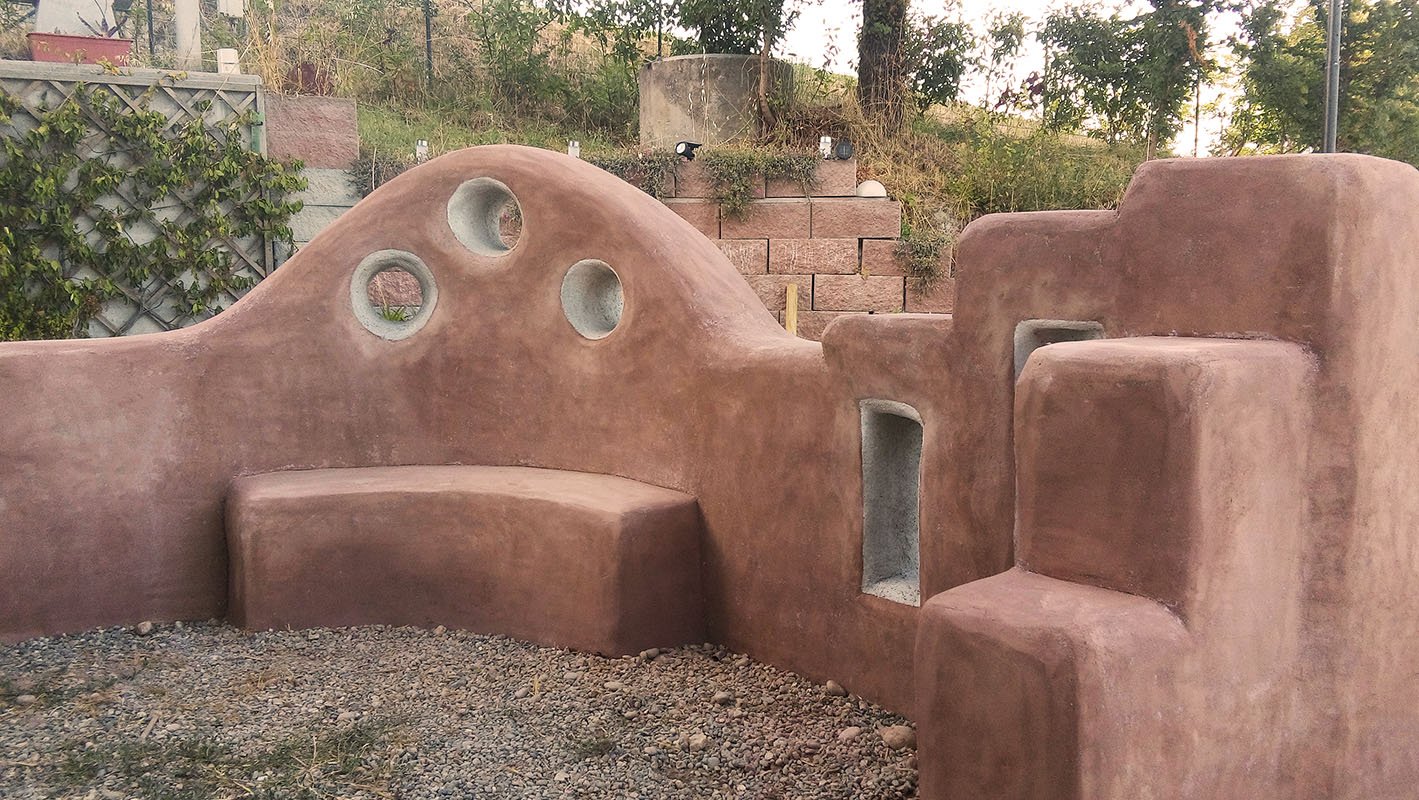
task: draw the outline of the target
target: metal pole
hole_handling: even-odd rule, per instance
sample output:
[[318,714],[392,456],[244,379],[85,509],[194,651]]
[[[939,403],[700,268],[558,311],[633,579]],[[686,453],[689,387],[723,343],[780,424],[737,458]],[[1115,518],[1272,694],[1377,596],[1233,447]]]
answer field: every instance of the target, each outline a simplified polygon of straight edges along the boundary
[[1194,91],[1195,95],[1194,124],[1194,157],[1199,157],[1200,151],[1200,75],[1195,81]]
[[146,0],[146,30],[150,59],[155,55],[154,23],[153,10],[153,4],[152,0]]
[[425,27],[426,73],[427,87],[432,90],[434,81],[433,68],[432,29],[432,17],[431,0],[424,0],[423,4]]
[[1343,26],[1344,0],[1330,0],[1327,41],[1327,64],[1323,153],[1335,153],[1337,145],[1340,80],[1341,42]]

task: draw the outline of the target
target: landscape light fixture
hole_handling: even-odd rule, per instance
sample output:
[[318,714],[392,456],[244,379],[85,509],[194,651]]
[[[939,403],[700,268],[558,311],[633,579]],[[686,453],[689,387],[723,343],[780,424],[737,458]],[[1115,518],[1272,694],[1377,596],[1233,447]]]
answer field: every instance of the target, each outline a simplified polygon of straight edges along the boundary
[[688,161],[694,160],[695,156],[695,150],[703,144],[686,141],[678,141],[674,148],[674,153]]
[[834,149],[834,155],[839,160],[849,160],[853,158],[856,149],[850,140],[843,138],[838,141]]
[[824,135],[820,137],[819,144],[819,153],[824,160],[828,160],[832,157],[833,145],[832,137]]

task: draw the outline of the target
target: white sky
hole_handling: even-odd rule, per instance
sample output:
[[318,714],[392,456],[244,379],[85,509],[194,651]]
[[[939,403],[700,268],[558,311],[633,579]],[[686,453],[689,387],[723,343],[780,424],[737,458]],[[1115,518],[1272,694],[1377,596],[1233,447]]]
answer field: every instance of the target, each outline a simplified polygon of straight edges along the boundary
[[[856,37],[861,17],[861,3],[848,0],[809,0],[801,8],[797,23],[785,38],[783,52],[797,60],[816,66],[827,66],[834,71],[849,74],[855,73]],[[952,17],[958,15],[970,21],[979,35],[985,31],[985,21],[995,13],[1022,12],[1035,21],[1042,20],[1050,10],[1074,4],[1066,0],[964,0],[959,3],[948,3],[943,0],[913,0],[910,10],[921,14]],[[1219,136],[1221,124],[1217,119],[1209,119],[1205,104],[1215,101],[1225,90],[1214,86],[1204,86],[1201,154],[1206,156],[1209,145]],[[1032,37],[1028,37],[1017,67],[1017,80],[1042,67],[1043,53]],[[1173,144],[1177,155],[1192,155],[1194,135],[1190,114],[1187,123]],[[968,75],[963,88],[963,98],[978,103],[982,92],[981,82]],[[1213,42],[1220,41],[1233,32],[1231,20],[1219,19],[1214,23]],[[1106,0],[1105,7],[1137,10],[1144,4],[1123,0]],[[830,59],[826,56],[830,46],[836,46],[836,56]]]

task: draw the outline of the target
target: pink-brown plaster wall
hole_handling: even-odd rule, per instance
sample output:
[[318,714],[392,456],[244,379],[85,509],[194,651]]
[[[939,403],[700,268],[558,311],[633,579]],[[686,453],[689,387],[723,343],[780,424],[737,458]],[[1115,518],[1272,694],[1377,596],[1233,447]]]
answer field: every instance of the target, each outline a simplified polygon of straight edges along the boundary
[[[0,424],[0,454],[11,476],[0,490],[0,620],[8,639],[133,620],[217,617],[225,612],[227,562],[222,503],[233,477],[276,470],[417,464],[524,465],[618,475],[696,496],[706,527],[703,568],[711,637],[823,679],[832,678],[900,710],[910,709],[910,646],[916,609],[859,593],[858,401],[825,359],[822,346],[787,335],[714,245],[657,200],[583,162],[530,148],[494,147],[458,152],[399,177],[334,224],[242,301],[210,322],[172,334],[112,341],[26,342],[0,347],[0,380],[17,389]],[[437,308],[420,333],[389,342],[366,331],[350,312],[350,272],[369,252],[404,249],[425,260],[439,285]],[[447,223],[447,199],[463,181],[491,175],[507,184],[522,206],[524,230],[515,249],[494,259],[460,245]],[[625,312],[614,334],[593,342],[576,333],[562,313],[558,289],[569,265],[596,257],[615,268],[624,287]],[[877,379],[897,394],[941,398],[940,374],[923,366]],[[844,487],[827,498],[816,488],[827,483]],[[922,413],[944,414],[936,399]],[[938,339],[950,319],[932,323]]]
[[[1192,648],[1161,681],[1182,696],[1160,706],[1153,690],[1123,691],[1137,706],[1175,715],[1156,737],[1130,732],[1124,713],[1098,712],[1084,730],[1094,736],[1074,757],[1116,755],[1125,738],[1136,755],[1118,762],[1082,762],[1080,783],[1024,797],[1136,797],[1148,787],[1187,787],[1186,797],[1402,797],[1419,770],[1411,743],[1419,740],[1419,696],[1403,665],[1419,659],[1419,629],[1400,620],[1419,614],[1414,538],[1419,534],[1419,464],[1407,445],[1419,427],[1419,405],[1404,400],[1419,391],[1419,341],[1409,331],[1419,315],[1419,173],[1407,166],[1359,156],[1154,162],[1139,170],[1119,211],[989,216],[969,228],[959,250],[960,306],[953,325],[957,358],[972,354],[962,390],[973,402],[957,404],[951,453],[1006,468],[952,471],[941,490],[956,499],[958,518],[984,539],[1029,535],[1016,511],[1014,462],[1020,443],[1012,434],[1011,332],[1020,319],[1097,320],[1108,337],[1205,336],[1292,342],[1315,362],[1301,453],[1276,456],[1302,464],[1301,488],[1287,502],[1302,516],[1294,529],[1276,516],[1249,534],[1267,541],[1253,559],[1285,559],[1294,545],[1297,567],[1218,595],[1215,614],[1192,627]],[[1269,619],[1283,637],[1265,690],[1250,698],[1220,688],[1215,676],[1253,663],[1244,633]],[[947,720],[932,704],[956,689],[919,671],[918,719]],[[920,671],[946,620],[955,612],[927,605],[918,646]],[[1224,585],[1239,567],[1198,555],[1182,555],[1176,563]],[[951,796],[945,760],[923,773],[924,796]],[[1275,446],[1224,430],[1205,440],[1213,447]],[[1122,475],[1137,474],[1146,455],[1106,467]],[[965,587],[937,598],[943,604],[974,602]],[[1254,403],[1281,403],[1276,383]],[[995,591],[1001,579],[991,578],[978,591]],[[1285,594],[1288,575],[1296,580],[1294,597]]]
[[[1139,171],[1119,211],[990,216],[971,225],[960,244],[958,315],[862,314],[833,321],[818,344],[788,336],[716,245],[671,209],[580,161],[528,148],[492,147],[454,153],[399,177],[347,214],[231,310],[183,332],[105,341],[37,342],[0,345],[0,374],[8,407],[0,419],[0,636],[15,638],[113,623],[223,615],[227,594],[223,502],[234,477],[278,470],[431,464],[534,466],[622,476],[696,497],[702,518],[701,573],[709,638],[912,714],[922,727],[923,797],[1402,797],[1419,777],[1418,612],[1419,463],[1409,445],[1419,434],[1419,215],[1419,173],[1402,164],[1355,156],[1152,162]],[[922,417],[920,608],[862,593],[861,400],[907,403]],[[1196,508],[1173,516],[1185,546],[1150,551],[1146,538],[1123,542],[1162,560],[1134,578],[1107,542],[1110,493],[1015,467],[1041,464],[1019,428],[1076,444],[1082,467],[1144,477],[1133,492],[1185,490]],[[398,342],[371,335],[350,312],[350,274],[367,254],[391,247],[417,254],[433,272],[440,296],[425,328]],[[487,175],[506,183],[521,203],[525,230],[513,251],[491,258],[462,247],[448,225],[447,200],[464,181]],[[1050,404],[1068,384],[1084,404],[1108,393],[1083,378],[1109,368],[1146,388],[1170,374],[1175,397],[1147,414],[1101,417],[1099,437],[1066,428]],[[558,291],[567,268],[584,258],[603,259],[620,275],[626,310],[611,336],[583,339],[563,316]],[[1092,321],[1117,343],[1078,343],[1039,350],[1015,387],[1015,326],[1028,319]],[[1098,449],[1113,439],[1179,413],[1187,445],[1149,471],[1144,452]],[[990,744],[1020,780],[955,769]],[[1266,465],[1293,465],[1259,484],[1204,476],[1254,476]],[[1014,482],[1043,475],[1039,482],[1017,500]],[[1057,499],[1053,521],[1028,515]],[[1002,661],[999,642],[1019,645]]]

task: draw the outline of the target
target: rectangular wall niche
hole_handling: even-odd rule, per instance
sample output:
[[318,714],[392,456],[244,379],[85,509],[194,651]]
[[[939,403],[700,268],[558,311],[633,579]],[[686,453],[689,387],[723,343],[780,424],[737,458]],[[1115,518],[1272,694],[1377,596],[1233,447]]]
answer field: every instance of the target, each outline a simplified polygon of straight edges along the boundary
[[1105,338],[1103,327],[1099,322],[1091,321],[1055,320],[1049,319],[1033,319],[1020,322],[1016,327],[1014,335],[1014,375],[1017,380],[1024,368],[1031,353],[1040,347],[1062,342],[1094,340]]
[[864,400],[860,403],[862,450],[862,485],[864,508],[862,592],[901,603],[920,606],[919,562],[920,558],[920,520],[919,510],[923,429],[920,414],[909,405],[885,400]]

